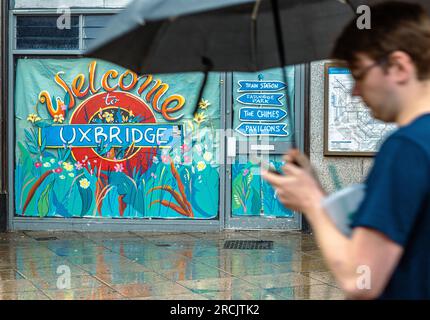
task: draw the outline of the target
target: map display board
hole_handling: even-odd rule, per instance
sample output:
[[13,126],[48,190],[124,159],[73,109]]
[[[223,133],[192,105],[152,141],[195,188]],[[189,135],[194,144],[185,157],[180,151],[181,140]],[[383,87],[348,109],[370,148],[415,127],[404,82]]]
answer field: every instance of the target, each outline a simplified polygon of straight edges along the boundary
[[350,70],[333,63],[329,63],[325,65],[325,99],[324,148],[324,155],[332,155],[373,156],[378,150],[380,145],[390,133],[397,128],[394,124],[387,124],[373,118],[371,112],[359,97],[353,97],[351,93],[354,85],[354,81],[351,75]]

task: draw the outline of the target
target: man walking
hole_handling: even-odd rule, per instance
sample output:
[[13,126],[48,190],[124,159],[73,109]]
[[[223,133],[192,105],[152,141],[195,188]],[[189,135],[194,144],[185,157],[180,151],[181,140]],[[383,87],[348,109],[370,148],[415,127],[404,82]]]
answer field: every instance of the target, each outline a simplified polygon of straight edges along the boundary
[[[311,169],[307,158],[294,149],[285,156],[286,164],[283,168],[285,175],[279,176],[265,171],[262,176],[276,189],[280,201],[287,207],[303,212],[309,221],[326,262],[341,287],[350,299],[430,299],[430,18],[420,5],[391,2],[372,7],[372,29],[358,30],[354,20],[343,32],[335,46],[333,57],[347,62],[355,82],[352,94],[361,97],[376,118],[386,122],[395,122],[400,127],[382,145],[366,182],[366,197],[353,218],[353,233],[351,238],[344,236],[335,226],[320,204],[325,195]],[[360,270],[368,270],[370,279],[370,287],[361,288],[356,282],[361,275]]]

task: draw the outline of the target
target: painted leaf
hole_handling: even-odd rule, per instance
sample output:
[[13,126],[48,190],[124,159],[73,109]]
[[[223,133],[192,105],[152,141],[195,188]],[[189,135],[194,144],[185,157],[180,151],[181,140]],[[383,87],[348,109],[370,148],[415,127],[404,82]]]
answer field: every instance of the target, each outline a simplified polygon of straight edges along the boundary
[[235,193],[233,193],[233,197],[232,208],[234,209],[238,209],[242,206],[241,205],[238,195]]
[[20,151],[21,155],[21,158],[23,162],[23,167],[24,175],[30,173],[33,167],[31,158],[30,154],[26,148],[25,148],[21,142],[18,142],[18,147]]
[[261,205],[260,193],[256,188],[252,188],[251,207],[252,214],[257,215],[261,214],[260,213]]
[[64,204],[59,201],[58,199],[55,191],[53,191],[52,194],[52,198],[53,202],[52,202],[55,207],[55,212],[60,215],[64,217],[71,217],[72,215],[67,209]]
[[42,141],[41,148],[40,148],[42,152],[45,150],[46,146],[46,137],[44,137]]
[[67,149],[63,157],[62,158],[63,163],[65,160],[66,162],[69,157],[71,153],[71,149]]
[[25,130],[25,135],[27,139],[29,142],[33,142],[33,137],[30,131],[29,130]]
[[[64,97],[64,104],[67,106],[71,105],[70,104],[70,96],[68,92],[67,91]],[[65,111],[67,111],[68,108],[67,107]]]
[[27,148],[30,152],[30,153],[34,154],[38,154],[38,150],[33,144],[27,143],[26,142]]
[[37,205],[38,209],[38,213],[40,217],[45,217],[49,212],[49,198],[50,192],[52,188],[53,184],[53,182],[52,182],[50,183],[49,183],[43,192],[42,192]]
[[87,214],[91,207],[93,197],[92,196],[92,192],[90,188],[85,189],[80,187],[78,187],[81,198],[82,204],[81,214],[80,215],[81,217]]
[[247,178],[247,183],[248,185],[252,182],[253,176],[250,172]]

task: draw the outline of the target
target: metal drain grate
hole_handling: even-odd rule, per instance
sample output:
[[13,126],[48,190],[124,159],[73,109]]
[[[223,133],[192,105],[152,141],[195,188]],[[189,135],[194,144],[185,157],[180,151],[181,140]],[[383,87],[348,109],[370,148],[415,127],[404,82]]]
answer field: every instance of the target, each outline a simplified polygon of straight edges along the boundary
[[273,248],[273,241],[251,240],[226,240],[224,244],[224,249],[231,249],[250,250],[269,250]]
[[58,238],[56,237],[38,237],[40,238],[35,238],[36,241],[47,241],[54,240],[58,240]]
[[169,244],[159,243],[154,244],[159,247],[169,247],[172,245]]

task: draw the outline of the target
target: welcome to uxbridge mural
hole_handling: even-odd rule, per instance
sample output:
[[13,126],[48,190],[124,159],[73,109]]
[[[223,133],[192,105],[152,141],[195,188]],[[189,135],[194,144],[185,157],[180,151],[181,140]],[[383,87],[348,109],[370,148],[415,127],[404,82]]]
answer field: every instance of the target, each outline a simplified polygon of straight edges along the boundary
[[218,162],[219,142],[215,134],[219,126],[219,75],[211,74],[195,117],[193,113],[203,76],[199,73],[175,75],[139,75],[107,62],[84,59],[21,59],[17,62],[15,101],[16,132],[15,197],[16,215],[26,217],[61,217],[158,218],[212,219],[218,216],[219,167]]

